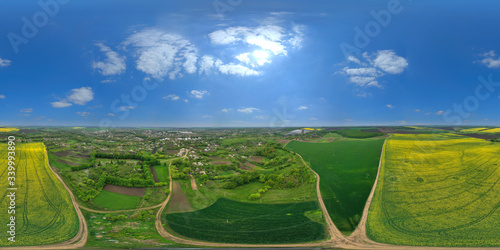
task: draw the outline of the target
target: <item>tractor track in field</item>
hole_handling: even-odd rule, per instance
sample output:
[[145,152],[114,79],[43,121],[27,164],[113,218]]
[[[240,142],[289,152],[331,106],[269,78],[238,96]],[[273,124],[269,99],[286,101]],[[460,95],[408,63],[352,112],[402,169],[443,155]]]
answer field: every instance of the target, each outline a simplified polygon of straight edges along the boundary
[[1,247],[2,250],[18,250],[23,249],[21,250],[28,249],[75,249],[79,248],[84,247],[87,241],[88,237],[88,231],[87,224],[85,218],[83,214],[79,208],[79,204],[71,191],[67,185],[63,181],[60,176],[56,173],[49,163],[48,154],[44,144],[44,149],[46,157],[47,164],[52,172],[59,180],[63,185],[70,195],[72,202],[77,214],[79,221],[79,231],[72,239],[59,243],[47,245],[37,246],[30,246],[8,247]]

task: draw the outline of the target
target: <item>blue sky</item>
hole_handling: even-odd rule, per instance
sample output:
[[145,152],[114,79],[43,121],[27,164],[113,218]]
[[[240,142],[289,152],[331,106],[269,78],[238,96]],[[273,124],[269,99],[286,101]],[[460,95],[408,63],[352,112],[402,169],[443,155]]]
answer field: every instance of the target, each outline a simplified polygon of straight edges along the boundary
[[484,1],[443,1],[280,1],[132,1],[128,0],[96,1],[42,0],[43,6],[36,1],[5,0],[1,2],[0,25],[0,125],[127,126],[186,127],[311,126],[378,125],[499,125],[500,85],[500,33],[495,31],[495,25],[500,22],[500,2]]

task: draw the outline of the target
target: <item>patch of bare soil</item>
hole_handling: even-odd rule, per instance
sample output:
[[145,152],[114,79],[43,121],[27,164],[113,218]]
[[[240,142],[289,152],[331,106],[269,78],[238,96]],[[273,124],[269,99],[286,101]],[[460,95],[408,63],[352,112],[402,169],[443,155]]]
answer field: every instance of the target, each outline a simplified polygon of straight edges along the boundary
[[107,184],[106,184],[103,189],[104,190],[116,193],[125,195],[138,196],[143,196],[145,192],[145,188],[131,187],[125,187]]
[[264,157],[260,156],[251,156],[250,159],[252,161],[260,163],[261,162],[264,160]]
[[196,181],[193,177],[191,180],[191,184],[192,190],[198,190],[197,183],[196,185]]
[[61,163],[66,164],[70,166],[79,166],[80,164],[72,162],[62,159],[58,159],[55,161],[57,161]]
[[246,170],[253,171],[253,169],[248,167],[243,164],[244,163],[239,162],[239,168],[243,170]]
[[495,138],[496,138],[500,137],[500,135],[488,134],[460,134],[462,135],[471,137],[476,138],[488,140]]
[[182,190],[179,182],[174,180],[172,189],[172,196],[168,204],[167,212],[180,212],[191,211],[192,209],[189,203],[189,201],[187,197]]
[[152,173],[155,183],[159,182],[159,179],[156,171],[154,167],[150,166],[150,172]]
[[280,143],[285,144],[289,143],[291,140],[275,140]]
[[259,167],[247,161],[244,163],[244,164],[249,167],[253,169],[254,168]]
[[57,156],[58,157],[65,157],[73,155],[73,152],[70,150],[65,150],[67,151],[62,151],[51,153]]

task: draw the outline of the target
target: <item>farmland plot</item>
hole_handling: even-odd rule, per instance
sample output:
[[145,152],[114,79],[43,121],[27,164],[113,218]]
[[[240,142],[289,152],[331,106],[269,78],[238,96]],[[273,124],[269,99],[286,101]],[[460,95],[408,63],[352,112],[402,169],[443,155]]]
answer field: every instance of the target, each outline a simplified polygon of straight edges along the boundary
[[500,144],[479,139],[449,134],[432,135],[428,134],[394,134],[387,142],[378,184],[369,212],[367,224],[367,234],[372,240],[386,243],[406,245],[435,246],[500,246]]
[[339,141],[327,143],[311,143],[295,141],[290,142],[287,147],[302,156],[304,160],[311,163],[311,168],[320,175],[320,186],[321,194],[332,220],[340,231],[346,234],[350,234],[357,226],[361,217],[363,209],[374,183],[378,167],[384,139],[367,139],[363,140]]
[[[15,242],[11,242],[7,241],[7,230],[0,230],[0,246],[15,246],[44,245],[62,242],[73,238],[77,233],[79,228],[79,224],[76,212],[72,204],[70,196],[68,192],[48,167],[45,148],[42,143],[28,143],[26,144],[17,144],[16,147],[16,202],[15,214],[16,220],[16,235]],[[6,196],[7,184],[7,144],[0,144],[0,183],[1,196],[0,197],[0,207],[5,208],[9,207],[9,202]],[[10,216],[5,216],[7,210],[1,211],[0,222],[1,225],[7,225]]]
[[[325,230],[323,225],[323,221],[320,209],[316,202],[311,202],[280,204],[254,204],[234,201],[224,198],[220,198],[212,205],[204,209],[191,212],[181,213],[171,213],[166,215],[168,227],[178,234],[191,238],[208,241],[231,243],[249,243],[253,244],[266,243],[292,243],[314,241],[325,239]],[[321,214],[314,221],[309,218],[310,214],[317,214]]]

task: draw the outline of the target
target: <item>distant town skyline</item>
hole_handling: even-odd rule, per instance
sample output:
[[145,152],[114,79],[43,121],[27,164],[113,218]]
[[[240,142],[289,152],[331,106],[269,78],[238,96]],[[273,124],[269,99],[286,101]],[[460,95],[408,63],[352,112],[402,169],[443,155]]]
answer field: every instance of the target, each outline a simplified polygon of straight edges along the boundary
[[2,2],[4,13],[0,17],[0,48],[0,126],[81,126],[104,127],[253,127],[445,125],[479,125],[492,126],[500,124],[500,52],[499,35],[490,28],[499,21],[499,2],[471,1],[438,2],[432,1],[262,1],[130,1],[21,1],[7,0]]

